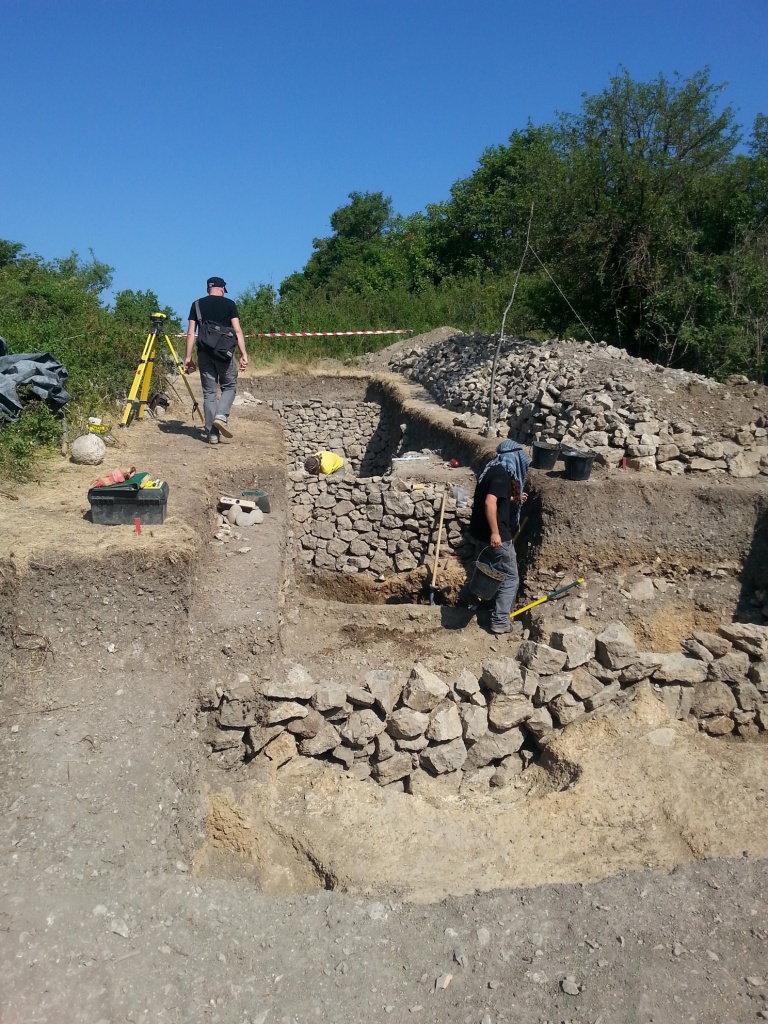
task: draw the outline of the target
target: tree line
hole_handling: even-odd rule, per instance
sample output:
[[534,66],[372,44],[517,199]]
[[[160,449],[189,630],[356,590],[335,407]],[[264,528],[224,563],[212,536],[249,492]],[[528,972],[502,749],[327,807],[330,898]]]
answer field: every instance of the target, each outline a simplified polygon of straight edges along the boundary
[[768,118],[760,114],[744,139],[731,106],[724,103],[725,86],[713,84],[706,69],[691,76],[637,83],[623,70],[597,95],[585,96],[579,113],[560,115],[553,123],[516,129],[506,143],[485,150],[474,173],[455,182],[448,198],[407,217],[394,212],[392,201],[380,192],[350,193],[349,202],[330,215],[331,236],[313,240],[313,251],[303,270],[286,278],[276,290],[269,284],[254,285],[239,299],[242,320],[257,331],[408,327],[420,332],[446,323],[466,330],[497,331],[524,248],[532,208],[530,243],[507,328],[511,333],[601,338],[663,364],[693,368],[720,378],[736,371],[762,380],[765,373],[764,340],[768,311]]

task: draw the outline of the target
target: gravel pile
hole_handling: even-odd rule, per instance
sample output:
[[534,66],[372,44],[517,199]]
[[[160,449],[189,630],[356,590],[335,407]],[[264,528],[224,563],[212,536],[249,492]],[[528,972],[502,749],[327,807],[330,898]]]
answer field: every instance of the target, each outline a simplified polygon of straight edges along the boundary
[[[726,406],[727,396],[724,386],[700,375],[657,367],[606,344],[551,341],[541,344],[530,342],[509,342],[498,363],[494,395],[497,432],[525,444],[543,440],[560,442],[563,446],[594,452],[599,466],[616,467],[625,459],[627,468],[647,472],[661,471],[673,475],[688,473],[726,473],[738,479],[768,474],[768,417],[761,415],[746,423],[727,425],[713,435],[688,418],[664,416],[649,391],[663,390],[674,409],[674,395],[694,382]],[[442,406],[461,412],[487,417],[492,359],[496,343],[494,337],[457,335],[424,351],[419,347],[401,351],[390,368],[424,385]],[[638,386],[652,374],[654,388]],[[733,378],[734,388],[747,383],[746,378]]]

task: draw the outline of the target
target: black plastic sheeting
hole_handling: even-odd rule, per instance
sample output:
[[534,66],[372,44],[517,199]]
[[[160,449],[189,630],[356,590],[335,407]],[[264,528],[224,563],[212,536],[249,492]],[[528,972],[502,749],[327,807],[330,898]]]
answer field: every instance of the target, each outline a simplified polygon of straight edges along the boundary
[[[19,354],[7,355],[7,343],[0,337],[0,421],[15,422],[22,412],[24,403],[31,395],[41,400],[53,411],[57,412],[72,399],[63,386],[69,376],[65,366],[48,353]],[[23,389],[21,398],[18,389]]]

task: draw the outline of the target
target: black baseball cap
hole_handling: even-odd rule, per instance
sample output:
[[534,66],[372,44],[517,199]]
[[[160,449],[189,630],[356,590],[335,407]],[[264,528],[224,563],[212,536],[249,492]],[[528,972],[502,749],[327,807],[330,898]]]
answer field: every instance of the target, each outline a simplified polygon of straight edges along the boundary
[[226,294],[226,283],[223,278],[216,276],[212,277],[209,277],[207,281],[207,288],[214,287],[219,287],[223,288]]

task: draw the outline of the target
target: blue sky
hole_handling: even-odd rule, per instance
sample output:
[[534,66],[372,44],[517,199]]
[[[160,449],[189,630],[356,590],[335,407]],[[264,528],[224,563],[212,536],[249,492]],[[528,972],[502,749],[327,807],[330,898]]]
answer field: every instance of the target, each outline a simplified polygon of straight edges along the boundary
[[582,94],[600,92],[622,65],[639,80],[710,67],[712,82],[729,82],[726,96],[747,132],[758,112],[768,112],[766,57],[768,6],[764,0],[539,0],[270,0],[2,0],[2,135],[0,235],[48,259],[89,250],[115,268],[114,289],[151,290],[184,316],[210,274],[223,275],[233,296],[257,282],[275,283],[305,265],[313,237],[329,234],[329,216],[353,191],[383,191],[404,215],[446,198],[453,181],[472,172],[484,148],[506,141],[513,129],[579,110]]

